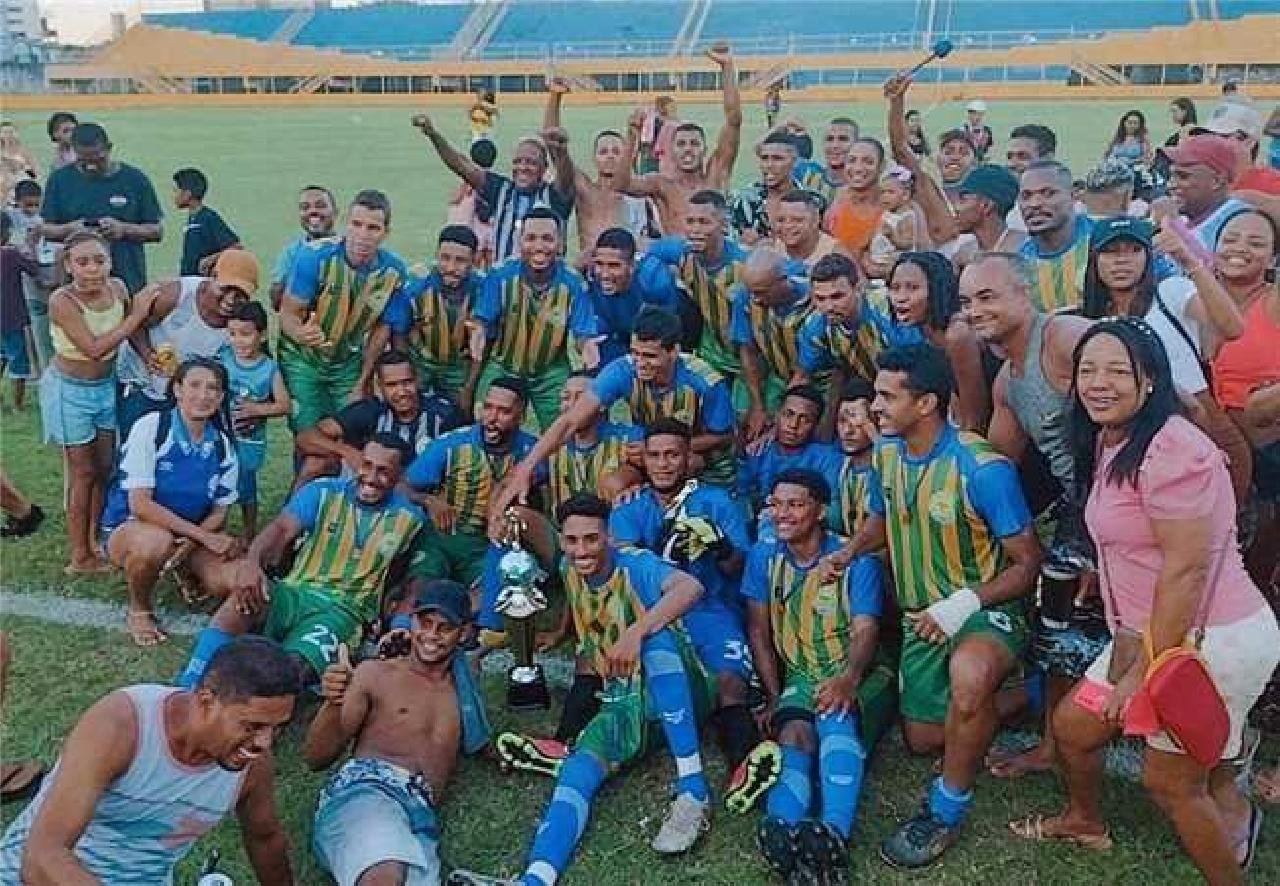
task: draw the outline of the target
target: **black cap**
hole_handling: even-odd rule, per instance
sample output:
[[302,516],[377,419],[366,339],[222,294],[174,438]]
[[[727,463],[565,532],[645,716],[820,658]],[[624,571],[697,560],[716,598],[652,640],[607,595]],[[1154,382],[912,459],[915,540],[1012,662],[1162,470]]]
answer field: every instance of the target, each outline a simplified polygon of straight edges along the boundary
[[471,603],[470,596],[465,586],[457,582],[443,579],[437,579],[426,582],[414,603],[414,614],[429,612],[436,612],[455,624],[465,624],[471,620]]
[[1100,220],[1094,223],[1091,234],[1091,245],[1097,251],[1118,240],[1126,239],[1135,241],[1149,248],[1152,242],[1153,226],[1146,220],[1122,216]]

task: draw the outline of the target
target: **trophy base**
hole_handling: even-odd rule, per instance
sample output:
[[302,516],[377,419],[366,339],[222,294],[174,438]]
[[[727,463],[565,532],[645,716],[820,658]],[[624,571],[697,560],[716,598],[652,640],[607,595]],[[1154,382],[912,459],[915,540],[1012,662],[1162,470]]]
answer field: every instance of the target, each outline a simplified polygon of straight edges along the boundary
[[508,670],[507,691],[507,704],[510,709],[517,711],[525,711],[546,710],[550,708],[550,698],[544,671],[541,666],[536,664],[529,666],[514,666]]

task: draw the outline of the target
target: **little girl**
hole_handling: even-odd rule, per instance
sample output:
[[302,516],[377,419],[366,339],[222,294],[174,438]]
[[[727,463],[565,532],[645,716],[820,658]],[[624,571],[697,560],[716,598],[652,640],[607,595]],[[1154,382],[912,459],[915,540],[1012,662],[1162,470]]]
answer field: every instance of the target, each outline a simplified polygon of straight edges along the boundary
[[291,399],[278,366],[266,351],[268,319],[262,304],[250,301],[239,304],[227,324],[229,345],[223,345],[218,354],[219,362],[227,369],[233,420],[237,437],[237,455],[239,463],[238,498],[241,508],[244,538],[250,541],[257,533],[257,474],[265,462],[266,442],[265,418],[288,416],[291,410]]
[[883,210],[879,228],[870,246],[868,258],[868,277],[883,279],[892,265],[897,253],[922,248],[922,226],[918,210],[913,202],[914,180],[912,172],[904,167],[896,164],[889,167],[880,178],[880,203]]
[[40,404],[45,440],[65,447],[67,478],[67,522],[71,559],[66,574],[96,574],[111,569],[98,551],[93,535],[115,454],[116,400],[115,356],[119,345],[140,328],[150,311],[157,289],[144,290],[130,307],[124,283],[111,276],[112,267],[108,243],[97,233],[83,230],[69,235],[64,244],[64,262],[71,281],[50,296],[49,313],[53,359],[40,382]]

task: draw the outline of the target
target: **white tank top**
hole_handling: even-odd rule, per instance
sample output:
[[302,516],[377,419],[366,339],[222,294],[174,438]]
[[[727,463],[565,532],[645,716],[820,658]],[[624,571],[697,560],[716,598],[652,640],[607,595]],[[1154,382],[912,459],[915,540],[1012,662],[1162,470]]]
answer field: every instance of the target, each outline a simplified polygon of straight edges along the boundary
[[[179,294],[174,309],[159,323],[148,330],[148,339],[153,349],[167,344],[173,347],[181,361],[195,357],[215,358],[220,347],[229,342],[226,329],[210,327],[200,315],[196,302],[197,293],[205,278],[197,276],[179,277]],[[121,350],[118,366],[118,376],[122,383],[140,385],[152,398],[163,399],[167,394],[169,379],[165,376],[151,373],[135,350],[126,343]]]
[[[138,728],[136,751],[128,770],[105,789],[89,823],[74,849],[81,863],[107,886],[171,886],[174,868],[201,836],[216,826],[234,806],[240,794],[245,772],[230,772],[215,764],[202,767],[188,767],[173,758],[164,724],[164,701],[180,689],[159,685],[143,684],[122,689],[134,705]],[[32,822],[56,777],[56,766],[36,797],[10,827],[0,843],[0,884],[17,886],[21,855]]]

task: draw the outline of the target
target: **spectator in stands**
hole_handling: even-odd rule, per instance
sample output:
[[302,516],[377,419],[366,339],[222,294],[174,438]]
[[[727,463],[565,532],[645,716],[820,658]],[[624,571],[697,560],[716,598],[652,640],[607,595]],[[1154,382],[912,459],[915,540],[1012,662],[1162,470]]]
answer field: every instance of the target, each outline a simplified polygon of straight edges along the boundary
[[42,213],[45,220],[44,234],[50,240],[61,242],[80,229],[94,230],[110,243],[113,273],[123,280],[130,295],[144,287],[147,278],[144,244],[160,242],[162,236],[161,209],[151,182],[141,170],[111,158],[112,147],[105,129],[96,123],[80,123],[75,130],[72,138],[77,161],[52,172],[47,183]]
[[962,127],[974,149],[976,162],[983,162],[994,144],[994,136],[992,130],[984,121],[987,108],[986,102],[980,99],[970,100],[966,107],[966,120]]
[[494,92],[490,90],[481,90],[476,93],[475,99],[469,110],[468,115],[473,143],[482,140],[492,140],[492,136],[494,125],[499,115]]
[[1112,138],[1104,151],[1103,159],[1117,159],[1131,166],[1149,163],[1154,155],[1144,114],[1138,110],[1129,110],[1122,115]]
[[[740,144],[743,117],[735,62],[727,44],[716,44],[706,53],[720,70],[723,94],[724,123],[715,148],[708,157],[705,130],[696,123],[684,122],[674,126],[670,154],[674,156],[675,168],[672,172],[659,172],[637,177],[632,175],[630,165],[624,164],[619,168],[617,188],[633,196],[652,198],[657,206],[663,232],[668,235],[685,235],[689,198],[702,190],[712,190],[727,194]],[[644,123],[642,115],[633,114],[629,123],[624,156],[633,156],[639,143]]]
[[239,237],[225,222],[219,213],[203,203],[209,187],[207,178],[200,170],[188,167],[179,170],[173,175],[175,207],[188,212],[183,241],[179,272],[180,276],[205,276],[211,270],[217,255],[225,249],[240,246]]
[[772,129],[781,113],[782,105],[782,81],[775,81],[766,88],[763,102],[767,128]]
[[453,148],[427,115],[416,115],[412,122],[431,143],[446,166],[472,187],[488,206],[494,229],[494,260],[500,262],[518,253],[520,227],[528,214],[537,206],[547,206],[566,224],[573,209],[573,168],[563,147],[558,141],[554,149],[560,161],[556,165],[554,182],[548,184],[546,177],[552,148],[543,139],[524,137],[517,142],[512,161],[511,177],[485,169]]
[[1190,130],[1197,124],[1197,110],[1193,100],[1184,96],[1176,98],[1170,103],[1169,111],[1172,124],[1176,127],[1174,132],[1165,140],[1164,147],[1175,147],[1182,138],[1190,134]]
[[47,122],[46,128],[50,140],[55,146],[54,154],[50,162],[50,172],[54,171],[68,165],[73,164],[76,160],[76,154],[72,142],[72,137],[78,121],[73,113],[62,111],[52,113]]
[[308,243],[333,237],[336,217],[336,202],[332,193],[328,188],[317,185],[309,185],[301,189],[299,196],[299,219],[303,232],[286,244],[281,251],[272,272],[270,291],[270,302],[273,309],[278,311],[296,256]]

